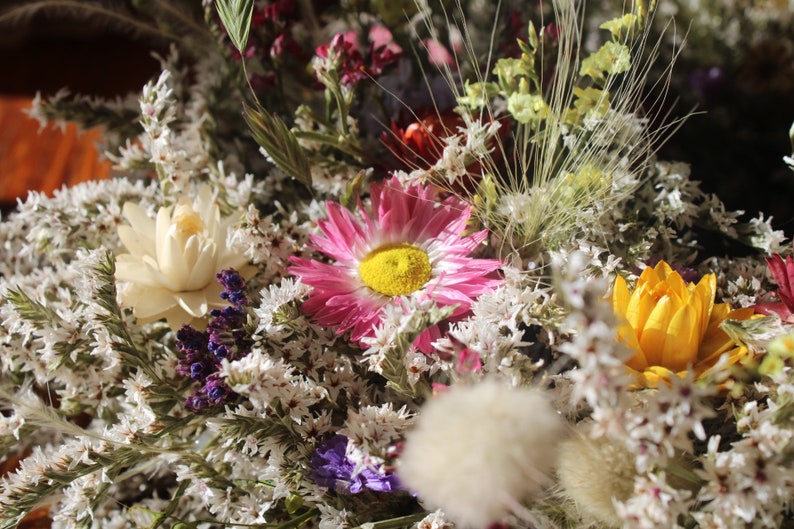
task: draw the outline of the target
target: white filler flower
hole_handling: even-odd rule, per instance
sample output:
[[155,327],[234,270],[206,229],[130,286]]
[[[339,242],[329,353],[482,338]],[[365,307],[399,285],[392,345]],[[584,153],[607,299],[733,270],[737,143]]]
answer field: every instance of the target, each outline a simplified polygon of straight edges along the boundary
[[549,480],[557,458],[558,447],[564,433],[564,423],[540,390],[514,387],[495,381],[486,381],[473,385],[456,385],[429,401],[421,410],[414,428],[407,436],[397,472],[401,482],[410,490],[418,494],[420,500],[431,508],[440,508],[448,518],[463,527],[482,528],[502,520],[511,512],[520,511],[520,502],[530,499],[540,493]]
[[118,255],[116,259],[116,279],[127,282],[120,290],[121,305],[132,307],[134,314],[142,324],[165,318],[172,329],[178,329],[183,324],[196,324],[207,315],[210,309],[228,305],[219,297],[222,290],[216,279],[216,274],[221,270],[233,268],[239,270],[248,263],[242,252],[236,251],[226,243],[231,226],[239,219],[232,217],[222,218],[209,186],[202,186],[193,202],[184,196],[172,207],[160,207],[156,219],[150,218],[142,208],[134,203],[124,203],[123,214],[130,224],[118,226],[119,237],[129,253]]

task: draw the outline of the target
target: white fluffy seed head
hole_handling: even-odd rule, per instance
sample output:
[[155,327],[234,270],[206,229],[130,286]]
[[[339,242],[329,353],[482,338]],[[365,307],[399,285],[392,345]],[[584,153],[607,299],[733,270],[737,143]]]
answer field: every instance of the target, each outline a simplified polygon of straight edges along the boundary
[[475,384],[454,386],[431,400],[421,410],[414,428],[407,436],[398,471],[401,481],[430,507],[442,509],[446,516],[460,526],[479,529],[504,519],[518,503],[530,499],[540,493],[548,482],[556,461],[559,444],[565,430],[563,421],[551,406],[543,392],[536,389],[516,388],[493,380]]
[[618,516],[614,501],[625,501],[632,495],[636,473],[635,457],[624,445],[603,437],[595,439],[589,437],[588,432],[584,431],[573,435],[562,443],[557,473],[564,494],[573,500],[580,512],[584,517],[593,519],[609,527],[620,527],[624,521]]

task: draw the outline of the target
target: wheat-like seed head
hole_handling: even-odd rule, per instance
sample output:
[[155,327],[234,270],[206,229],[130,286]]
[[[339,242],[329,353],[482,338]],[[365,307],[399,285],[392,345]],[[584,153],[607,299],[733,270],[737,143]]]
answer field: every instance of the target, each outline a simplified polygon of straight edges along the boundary
[[[552,1],[554,25],[536,31],[530,23],[527,41],[521,45],[524,63],[498,61],[492,65],[497,28],[495,21],[488,50],[484,54],[475,50],[461,1],[456,1],[454,15],[444,9],[443,23],[454,26],[463,39],[460,52],[453,51],[456,69],[445,63],[441,69],[460,104],[456,109],[466,124],[459,132],[466,135],[472,123],[499,121],[510,133],[491,134],[487,148],[463,150],[463,156],[475,155],[477,174],[464,175],[450,173],[450,163],[442,159],[423,176],[472,202],[480,221],[493,232],[504,253],[516,252],[524,257],[535,257],[547,250],[564,246],[578,235],[597,236],[600,217],[630,198],[644,180],[651,159],[663,140],[682,122],[663,114],[663,104],[676,51],[659,79],[651,79],[656,58],[660,55],[661,40],[651,42],[649,18],[653,8],[638,0],[630,10],[601,27],[613,34],[601,49],[584,58],[585,2],[573,0]],[[504,90],[508,69],[517,67],[535,71],[513,82],[510,95]],[[421,9],[426,32],[438,34],[438,22]],[[453,184],[461,178],[480,182],[475,191],[466,191]],[[462,86],[458,79],[464,70],[470,76]],[[548,32],[558,31],[555,49]],[[452,147],[450,139],[439,139]]]

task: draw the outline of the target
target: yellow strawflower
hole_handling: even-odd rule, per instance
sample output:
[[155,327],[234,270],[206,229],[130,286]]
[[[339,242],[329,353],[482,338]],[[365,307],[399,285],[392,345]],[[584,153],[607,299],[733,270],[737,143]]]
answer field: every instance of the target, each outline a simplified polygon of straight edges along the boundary
[[750,318],[754,312],[751,307],[732,311],[728,303],[715,303],[716,279],[715,274],[707,274],[697,283],[688,283],[663,260],[654,267],[645,268],[631,293],[624,278],[618,276],[612,291],[612,303],[614,311],[623,322],[618,329],[619,339],[634,351],[635,355],[626,362],[628,369],[637,375],[635,387],[658,387],[660,380],[668,380],[673,376],[684,376],[688,369],[693,369],[698,379],[708,375],[723,354],[727,354],[731,365],[749,353],[747,348],[736,344],[719,326],[725,319],[742,320]]

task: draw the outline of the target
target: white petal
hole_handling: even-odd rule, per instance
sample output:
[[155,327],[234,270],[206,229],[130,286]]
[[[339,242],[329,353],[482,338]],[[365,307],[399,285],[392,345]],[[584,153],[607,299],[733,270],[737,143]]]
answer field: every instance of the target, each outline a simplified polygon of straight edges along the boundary
[[200,189],[194,201],[193,206],[194,210],[197,212],[204,222],[208,233],[213,233],[220,219],[220,214],[219,209],[213,198],[211,188],[207,185],[203,185]]
[[156,258],[158,262],[163,262],[164,244],[170,230],[171,224],[171,215],[167,208],[160,208],[157,215],[155,239],[156,245]]
[[174,290],[181,291],[186,289],[187,282],[190,272],[187,267],[183,253],[184,248],[176,234],[170,235],[164,239],[162,246],[162,253],[157,260],[160,267],[160,271],[165,275],[173,282],[175,286]]
[[120,240],[131,254],[140,255],[155,255],[156,247],[154,240],[146,236],[140,232],[135,231],[132,227],[125,225],[120,225],[117,230]]
[[249,260],[245,255],[240,252],[236,252],[232,253],[227,251],[226,253],[218,258],[220,270],[232,268],[239,272],[249,264]]
[[177,294],[178,302],[181,307],[189,314],[194,317],[202,317],[206,315],[208,311],[208,304],[206,294],[203,290],[199,290],[195,291],[191,291],[181,292]]
[[[187,270],[193,270],[200,256],[202,239],[196,235],[191,235],[188,239],[185,245],[183,254]],[[187,288],[188,290],[192,290],[194,288]]]
[[[193,317],[182,309],[182,307],[177,305],[162,316],[166,318],[168,324],[172,330],[179,330],[183,325],[188,324],[194,327],[198,328],[199,326]],[[205,327],[205,323],[200,326]]]
[[149,234],[149,238],[154,235],[155,229],[155,221],[147,215],[143,209],[135,203],[128,202],[124,204],[122,212],[124,217],[128,220],[132,229],[140,234]]
[[144,291],[133,308],[133,312],[137,318],[152,318],[162,316],[170,309],[177,305],[177,300],[174,293],[165,289],[152,288]]
[[195,290],[202,289],[208,285],[216,282],[215,276],[222,268],[218,267],[216,256],[216,249],[215,244],[211,241],[204,241],[201,251],[196,260],[188,278],[186,290]]
[[163,277],[158,271],[153,269],[143,261],[127,254],[124,254],[117,257],[116,264],[116,272],[115,276],[117,280],[126,281],[130,281],[135,283],[152,287],[168,287],[162,283]]

